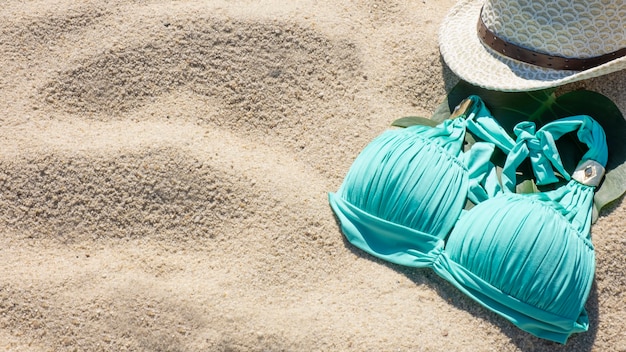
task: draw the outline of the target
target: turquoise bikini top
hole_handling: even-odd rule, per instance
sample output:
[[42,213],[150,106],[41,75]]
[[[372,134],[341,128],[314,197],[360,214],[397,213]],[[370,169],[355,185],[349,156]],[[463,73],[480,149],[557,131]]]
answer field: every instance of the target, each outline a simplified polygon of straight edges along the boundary
[[[435,127],[417,126],[385,132],[370,143],[355,160],[338,192],[329,196],[331,206],[340,221],[342,231],[351,243],[372,255],[397,264],[414,267],[429,267],[474,300],[538,337],[564,343],[571,334],[588,330],[588,319],[584,306],[591,288],[595,267],[594,249],[590,239],[591,215],[594,191],[603,175],[607,159],[607,149],[604,132],[599,124],[588,116],[573,116],[549,123],[537,131],[533,122],[521,122],[515,128],[516,140],[511,139],[492,117],[480,98],[472,95],[470,109],[462,116],[442,123]],[[564,168],[555,141],[567,133],[576,131],[577,138],[589,147],[572,176]],[[568,183],[546,193],[514,194],[517,167],[526,159],[530,159],[537,185],[548,185],[559,181],[558,173]],[[508,155],[499,182],[490,158],[496,146]],[[466,129],[482,140],[463,153]],[[477,205],[464,211],[467,198]]]

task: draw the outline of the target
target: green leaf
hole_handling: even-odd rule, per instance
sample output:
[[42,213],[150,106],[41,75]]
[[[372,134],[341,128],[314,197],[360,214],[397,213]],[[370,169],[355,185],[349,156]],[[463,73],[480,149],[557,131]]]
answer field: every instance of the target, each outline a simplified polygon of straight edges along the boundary
[[431,116],[431,120],[435,121],[438,123],[440,123],[450,118],[450,114],[451,115],[454,108],[460,101],[456,102],[458,103],[454,105],[449,104],[449,100],[447,95],[443,101],[435,110],[432,117]]
[[[626,121],[617,107],[610,99],[598,93],[585,90],[574,91],[557,96],[556,88],[527,92],[500,92],[488,90],[460,81],[450,92],[444,100],[435,110],[431,120],[439,123],[450,117],[455,106],[470,95],[479,95],[486,105],[505,130],[512,132],[515,125],[522,121],[534,121],[539,128],[547,123],[563,117],[577,115],[589,115],[602,125],[606,133],[609,152],[609,158],[606,169],[607,173],[594,198],[594,221],[601,209],[618,198],[626,192],[626,144],[622,141],[626,133]],[[557,143],[566,170],[574,170],[587,147],[578,141],[574,133],[567,138],[561,138]],[[517,189],[521,193],[532,191],[537,192],[537,187],[528,182],[532,177],[530,168],[524,166],[519,170],[522,174]],[[500,157],[493,161],[500,167],[504,159]]]
[[406,128],[415,125],[424,125],[432,127],[438,125],[438,122],[432,120],[427,118],[415,116],[407,116],[409,117],[404,117],[394,121],[391,126]]
[[516,191],[519,193],[534,193],[539,192],[539,190],[536,185],[534,181],[531,179],[530,179],[522,181],[518,186],[517,184]]
[[512,131],[514,126],[521,121],[532,121],[541,126],[556,118],[548,118],[547,122],[545,114],[556,101],[555,88],[537,91],[525,92],[503,92],[493,91],[471,85],[461,80],[452,90],[447,96],[448,112],[453,111],[455,106],[459,104],[462,100],[473,94],[480,97],[505,130]]

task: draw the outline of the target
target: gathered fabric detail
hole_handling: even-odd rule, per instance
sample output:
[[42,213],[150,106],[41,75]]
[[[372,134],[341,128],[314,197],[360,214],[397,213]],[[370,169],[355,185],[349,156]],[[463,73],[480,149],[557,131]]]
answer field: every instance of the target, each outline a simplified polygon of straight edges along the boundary
[[[555,141],[567,133],[577,131],[577,137],[588,146],[580,165],[590,159],[604,167],[609,157],[604,132],[598,123],[589,116],[580,115],[554,121],[537,130],[533,122],[521,122],[513,128],[517,139],[512,139],[493,118],[480,98],[471,95],[469,110],[456,119],[448,120],[434,127],[419,126],[387,131],[370,143],[355,160],[338,192],[329,194],[329,202],[340,222],[342,231],[350,243],[374,256],[396,264],[412,267],[431,267],[435,272],[482,305],[502,316],[524,330],[541,338],[564,343],[572,333],[587,331],[589,322],[584,306],[590,291],[595,270],[595,252],[590,238],[591,218],[595,187],[581,183],[572,178],[563,164]],[[516,170],[525,159],[529,159],[538,185],[560,182],[556,172],[569,182],[547,193],[515,194]],[[499,181],[490,159],[496,146],[508,155]],[[466,153],[462,150],[467,129],[479,139]],[[468,199],[476,205],[469,210],[463,210]]]
[[582,184],[574,180],[570,180],[564,185],[554,190],[541,193],[536,193],[521,195],[511,193],[510,196],[523,198],[543,204],[555,212],[574,229],[587,244],[592,247],[590,235],[592,216],[593,199],[595,192],[595,187]]
[[339,196],[347,202],[362,210],[379,218],[442,238],[448,234],[465,204],[465,200],[469,184],[465,163],[458,160],[464,136],[464,119],[447,121],[439,127],[416,126],[401,130],[389,130],[369,144],[355,160],[338,192]]
[[575,320],[582,311],[593,280],[595,258],[593,248],[585,238],[581,238],[579,230],[573,226],[553,207],[546,201],[542,202],[532,201],[521,195],[504,193],[499,196],[478,205],[461,217],[447,241],[445,250],[451,259],[501,291],[521,301],[550,313]]

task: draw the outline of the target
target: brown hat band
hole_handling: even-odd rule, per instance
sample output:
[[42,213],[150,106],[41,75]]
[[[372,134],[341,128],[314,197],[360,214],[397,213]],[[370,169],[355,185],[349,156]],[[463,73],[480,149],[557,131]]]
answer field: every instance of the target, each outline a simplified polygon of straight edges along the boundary
[[485,26],[481,16],[479,16],[478,25],[478,33],[482,43],[499,53],[513,59],[530,64],[546,68],[558,70],[567,70],[580,71],[592,68],[603,64],[626,55],[626,47],[616,51],[599,56],[587,58],[569,58],[558,56],[550,55],[531,50],[506,41],[499,37]]

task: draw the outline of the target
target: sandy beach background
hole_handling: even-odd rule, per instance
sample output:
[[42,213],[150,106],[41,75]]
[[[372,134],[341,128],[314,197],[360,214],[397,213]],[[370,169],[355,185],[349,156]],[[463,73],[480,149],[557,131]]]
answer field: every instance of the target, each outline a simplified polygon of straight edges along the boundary
[[[367,143],[400,117],[410,115],[428,116],[458,79],[442,64],[437,43],[437,29],[454,0],[280,0],[144,1],[2,0],[0,15],[0,350],[23,351],[626,351],[626,206],[621,199],[602,213],[592,232],[597,255],[596,279],[587,306],[591,322],[590,331],[573,336],[565,346],[537,339],[476,304],[429,270],[407,269],[388,264],[357,251],[344,240],[327,201],[327,192],[337,189],[354,158]],[[608,95],[626,115],[626,72],[575,84]]]

